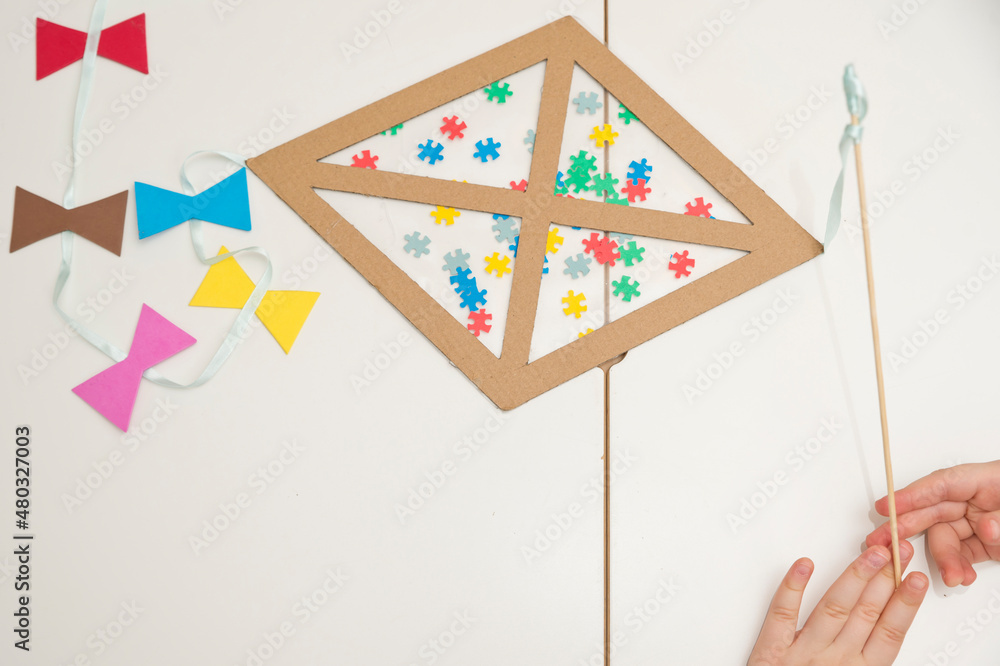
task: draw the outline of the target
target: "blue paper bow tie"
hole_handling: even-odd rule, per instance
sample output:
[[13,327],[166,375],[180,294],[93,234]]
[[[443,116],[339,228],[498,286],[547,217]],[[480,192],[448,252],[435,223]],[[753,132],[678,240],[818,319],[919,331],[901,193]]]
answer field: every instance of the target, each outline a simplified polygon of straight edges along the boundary
[[192,219],[196,219],[241,230],[251,230],[246,169],[242,168],[237,172],[199,194],[190,196],[138,182],[135,185],[137,220],[140,239],[148,237]]

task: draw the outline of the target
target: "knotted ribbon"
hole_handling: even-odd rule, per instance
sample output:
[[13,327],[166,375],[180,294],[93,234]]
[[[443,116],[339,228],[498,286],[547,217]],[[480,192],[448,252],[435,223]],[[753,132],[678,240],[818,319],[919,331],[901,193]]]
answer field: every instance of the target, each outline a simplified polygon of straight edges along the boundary
[[842,166],[831,197],[824,246],[828,246],[837,234],[841,221],[844,180],[851,147],[861,141],[863,129],[861,124],[867,114],[868,104],[865,90],[852,65],[847,65],[844,72],[843,81],[848,109],[852,117],[852,122],[845,127],[839,146],[841,156]]

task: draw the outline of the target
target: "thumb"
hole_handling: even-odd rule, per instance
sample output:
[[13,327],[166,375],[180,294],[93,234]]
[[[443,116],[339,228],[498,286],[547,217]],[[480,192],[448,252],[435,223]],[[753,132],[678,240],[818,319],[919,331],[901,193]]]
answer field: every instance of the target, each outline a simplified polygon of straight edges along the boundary
[[977,522],[975,531],[984,545],[991,546],[1000,546],[1000,511],[983,514]]

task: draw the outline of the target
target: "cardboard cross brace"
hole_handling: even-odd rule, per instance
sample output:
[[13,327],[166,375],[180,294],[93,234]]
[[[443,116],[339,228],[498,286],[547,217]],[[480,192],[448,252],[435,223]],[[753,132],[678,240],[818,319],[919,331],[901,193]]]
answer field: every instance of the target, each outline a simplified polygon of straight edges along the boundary
[[[248,167],[302,217],[398,309],[500,408],[509,410],[820,254],[823,247],[704,137],[575,20],[567,17],[389,96],[248,161]],[[498,359],[459,322],[315,192],[313,188],[332,190],[515,216],[523,220],[501,355]],[[747,255],[587,335],[528,363],[549,223],[748,251]],[[323,163],[318,160],[542,61],[546,64],[527,192]],[[574,65],[578,64],[744,214],[751,225],[555,196],[554,190]]]

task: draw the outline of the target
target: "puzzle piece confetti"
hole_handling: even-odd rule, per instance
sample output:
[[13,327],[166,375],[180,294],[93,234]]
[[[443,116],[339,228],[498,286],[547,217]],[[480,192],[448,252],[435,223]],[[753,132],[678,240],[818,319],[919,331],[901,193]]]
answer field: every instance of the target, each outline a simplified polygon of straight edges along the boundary
[[623,301],[628,302],[635,296],[640,296],[641,294],[638,290],[639,282],[630,282],[631,278],[627,275],[623,275],[620,280],[611,282],[614,287],[614,295],[621,297]]
[[582,338],[586,335],[594,332],[593,328],[588,327],[585,331],[578,333],[578,338]]
[[674,272],[676,278],[690,275],[690,270],[695,264],[694,258],[688,258],[689,250],[678,253],[674,253],[671,260],[668,265],[668,269]]
[[502,277],[506,274],[511,272],[511,269],[509,268],[510,258],[506,256],[499,257],[499,253],[495,252],[490,256],[483,257],[486,263],[486,273],[494,273],[498,277]]
[[527,144],[527,149],[529,153],[533,153],[533,151],[536,135],[535,131],[531,129],[528,129],[526,138],[523,141],[523,143]]
[[477,338],[483,332],[489,332],[492,327],[488,322],[492,320],[492,314],[486,313],[483,308],[477,311],[470,311],[468,319],[471,320],[467,327]]
[[381,134],[384,135],[390,134],[394,136],[397,135],[398,131],[403,128],[403,124],[401,123],[394,126],[385,131],[382,131]]
[[443,124],[440,128],[441,134],[447,134],[449,140],[453,140],[457,138],[464,138],[463,130],[467,129],[467,125],[464,121],[460,121],[458,117],[453,115],[454,116],[442,118]]
[[584,150],[580,150],[578,154],[570,156],[571,167],[569,168],[568,173],[571,174],[578,172],[583,172],[588,174],[593,171],[597,171],[596,161],[596,157],[590,155]]
[[563,273],[570,276],[574,279],[589,274],[590,270],[589,266],[593,261],[583,253],[579,253],[574,257],[570,257],[565,260],[566,268]]
[[507,97],[513,95],[513,91],[511,91],[508,83],[503,83],[502,85],[498,82],[493,82],[483,90],[487,95],[489,101],[493,101],[497,103],[502,104],[506,102]]
[[562,171],[558,171],[557,174],[555,187],[554,194],[559,195],[568,194],[568,188],[564,182],[564,175]]
[[604,124],[602,127],[594,126],[592,134],[588,137],[595,141],[595,147],[600,148],[603,144],[609,146],[614,145],[615,141],[614,140],[619,134],[613,131],[612,126],[608,124]]
[[436,206],[436,209],[430,212],[430,214],[434,219],[435,224],[440,225],[443,221],[446,227],[454,224],[456,218],[461,216],[461,212],[453,208],[448,207]]
[[510,181],[510,185],[513,190],[517,190],[522,192],[526,192],[526,190],[528,183],[525,179],[521,179],[520,182],[515,183],[514,181]]
[[638,199],[641,201],[646,201],[646,195],[650,193],[652,189],[645,187],[646,183],[645,179],[626,180],[626,187],[621,189],[620,192],[626,195],[628,202],[633,203]]
[[429,254],[430,250],[426,247],[430,244],[430,238],[422,235],[415,231],[413,233],[403,237],[408,241],[404,247],[404,251],[413,253],[415,257],[419,258],[424,254]]
[[589,190],[591,186],[591,177],[588,172],[580,171],[572,172],[566,177],[565,181],[566,185],[573,188],[573,192],[578,194],[583,191]]
[[499,156],[498,148],[502,146],[491,137],[486,140],[485,144],[482,140],[476,142],[476,147],[477,149],[472,156],[479,159],[484,163],[491,159],[496,160]]
[[377,165],[375,163],[380,158],[377,156],[372,156],[369,150],[365,150],[359,155],[352,155],[352,165],[350,166],[356,167],[373,169],[377,169]]
[[584,240],[585,252],[589,254],[593,254],[594,258],[601,264],[607,263],[611,266],[615,266],[615,261],[620,258],[620,253],[616,251],[618,246],[616,242],[596,232],[592,232],[589,239]]
[[519,230],[514,226],[516,222],[506,215],[494,214],[492,218],[496,221],[491,230],[496,233],[496,241],[503,242],[513,243]]
[[602,175],[594,175],[592,179],[593,183],[591,188],[597,196],[617,197],[616,186],[620,180],[614,178],[609,172]]
[[711,218],[710,209],[713,207],[711,203],[705,204],[703,197],[697,197],[694,201],[694,203],[689,202],[685,204],[687,215],[706,217]]
[[437,162],[435,161],[443,160],[443,156],[441,154],[443,150],[443,145],[432,140],[428,139],[425,144],[417,144],[420,149],[418,156],[422,161],[428,161],[432,166]]
[[559,229],[554,227],[548,231],[546,246],[546,253],[556,253],[558,249],[564,242],[565,238],[559,234]]
[[459,268],[468,270],[469,266],[467,262],[471,255],[464,252],[460,247],[454,251],[443,256],[445,263],[441,268],[454,276]]
[[647,164],[647,159],[643,158],[641,162],[631,161],[629,165],[627,176],[627,180],[645,180],[646,182],[650,181],[652,166]]
[[583,293],[577,294],[572,290],[569,290],[566,297],[561,298],[562,302],[566,307],[562,310],[567,316],[574,315],[577,319],[581,318],[583,312],[587,312],[588,306],[582,302],[587,299]]
[[631,241],[625,246],[621,246],[620,255],[626,266],[630,267],[643,261],[643,253],[647,250],[643,247],[637,247],[637,243],[635,241]]
[[455,290],[462,298],[461,307],[471,310],[469,311],[478,309],[486,304],[487,291],[478,289],[476,278],[470,275],[471,270],[467,269],[458,269],[455,274],[448,279],[454,286]]
[[586,93],[580,92],[577,98],[571,101],[576,105],[576,112],[579,114],[588,113],[593,116],[603,105],[598,100],[598,95],[596,92]]
[[623,104],[619,104],[619,110],[618,117],[622,119],[625,125],[629,125],[633,119],[634,120],[638,121],[637,117]]

